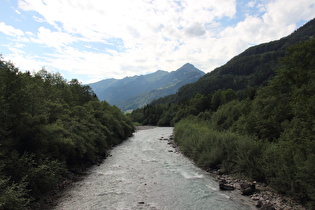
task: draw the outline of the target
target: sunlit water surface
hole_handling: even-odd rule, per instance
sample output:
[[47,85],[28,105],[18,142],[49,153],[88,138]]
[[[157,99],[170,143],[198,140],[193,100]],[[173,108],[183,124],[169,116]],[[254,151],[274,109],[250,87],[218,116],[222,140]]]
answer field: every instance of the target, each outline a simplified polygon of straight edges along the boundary
[[181,154],[169,151],[174,149],[164,140],[160,140],[161,137],[168,138],[173,133],[173,128],[163,128],[157,127],[149,129],[137,131],[134,136],[112,150],[110,155],[100,166],[96,166],[90,169],[87,176],[82,180],[73,184],[73,186],[62,195],[55,209],[75,210],[80,209],[150,209],[188,210],[193,209],[199,210],[203,209],[224,210],[254,209],[247,200],[242,199],[241,195],[234,192],[223,192],[218,189],[218,184],[212,176],[197,167],[188,159]]

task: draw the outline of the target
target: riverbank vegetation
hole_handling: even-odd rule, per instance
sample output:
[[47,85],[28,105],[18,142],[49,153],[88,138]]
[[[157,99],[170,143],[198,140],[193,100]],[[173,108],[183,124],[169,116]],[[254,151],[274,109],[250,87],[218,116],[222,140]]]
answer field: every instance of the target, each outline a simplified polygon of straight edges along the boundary
[[0,59],[0,209],[21,209],[36,208],[51,191],[71,172],[82,172],[85,168],[101,161],[107,154],[107,150],[133,134],[134,128],[131,121],[115,106],[111,106],[105,101],[100,102],[89,86],[82,85],[78,80],[74,79],[69,82],[62,78],[59,73],[53,74],[49,73],[43,69],[37,73],[21,72],[11,63]]
[[[235,89],[218,89],[206,94],[197,93],[193,98],[176,103],[161,103],[147,106],[142,109],[135,110],[131,115],[134,120],[146,124],[156,124],[162,126],[175,125],[175,140],[183,152],[194,160],[202,168],[220,168],[226,172],[241,174],[251,179],[262,181],[267,183],[279,192],[293,196],[303,202],[311,208],[315,207],[315,118],[315,38],[310,39],[288,48],[286,55],[280,61],[280,65],[273,78],[266,81],[264,85],[258,86],[249,86],[239,90]],[[166,101],[171,98],[167,98],[159,101]]]

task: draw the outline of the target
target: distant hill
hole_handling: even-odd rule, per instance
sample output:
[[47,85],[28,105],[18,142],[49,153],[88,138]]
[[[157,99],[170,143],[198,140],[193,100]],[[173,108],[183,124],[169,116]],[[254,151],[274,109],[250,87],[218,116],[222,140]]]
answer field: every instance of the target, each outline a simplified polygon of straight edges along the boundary
[[236,91],[249,89],[253,87],[258,87],[266,84],[268,80],[275,75],[275,70],[279,68],[279,59],[285,55],[285,52],[288,47],[299,42],[307,40],[311,37],[315,37],[315,19],[313,19],[288,36],[272,42],[266,43],[251,47],[233,58],[224,65],[208,73],[194,83],[188,84],[180,88],[178,92],[175,95],[153,101],[151,105],[162,103],[177,103],[181,101],[189,99],[195,95],[196,93],[207,94],[211,93],[219,89],[232,89]]
[[205,74],[205,73],[196,68],[191,64],[187,63],[180,68],[175,71],[170,72],[159,70],[151,74],[129,77],[121,79],[107,79],[94,83],[88,84],[93,90],[101,101],[106,100],[109,104],[114,105],[118,107],[123,111],[135,109],[143,106],[149,103],[153,100],[162,97],[172,94],[176,93],[178,89],[184,85],[197,81],[201,77]]

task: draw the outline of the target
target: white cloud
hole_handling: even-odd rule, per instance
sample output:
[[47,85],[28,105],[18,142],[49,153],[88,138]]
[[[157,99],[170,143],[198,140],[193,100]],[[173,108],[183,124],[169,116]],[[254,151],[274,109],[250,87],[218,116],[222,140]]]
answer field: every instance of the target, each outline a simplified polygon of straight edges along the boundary
[[194,24],[190,26],[187,29],[186,27],[185,34],[191,37],[196,37],[204,35],[206,32],[205,28],[202,24],[198,23]]
[[290,1],[284,0],[277,0],[279,1],[274,1],[268,4],[267,5],[267,11],[263,18],[265,23],[272,25],[276,27],[289,25],[293,24],[297,20],[308,20],[312,18],[314,18],[315,10],[315,2],[313,1],[305,0],[293,1],[295,0]]
[[24,32],[22,30],[14,28],[13,26],[7,25],[5,24],[7,23],[1,22],[0,23],[0,32],[1,32],[9,36],[16,37],[25,35],[24,34]]
[[42,67],[46,66],[47,63],[42,61],[41,58],[29,55],[22,50],[15,47],[11,47],[11,45],[9,48],[12,53],[4,56],[4,59],[12,61],[15,65],[17,67],[21,69],[21,70],[36,71],[40,70]]
[[[251,12],[258,10],[257,14],[245,14],[245,18],[227,28],[221,21],[234,22],[240,18],[236,0],[161,0],[157,1],[151,0],[119,0],[115,1],[93,0],[19,0],[19,9],[24,12],[33,11],[39,13],[34,16],[34,20],[48,23],[54,28],[39,27],[37,32],[27,33],[1,23],[0,31],[11,36],[28,36],[34,42],[50,48],[56,52],[45,58],[45,65],[52,69],[58,69],[72,73],[85,74],[96,80],[104,78],[130,76],[154,71],[158,69],[169,70],[175,70],[188,61],[202,70],[209,71],[222,64],[251,45],[273,40],[289,34],[296,28],[296,22],[310,20],[315,14],[315,4],[308,0],[281,0],[263,1],[253,0],[245,4]],[[82,48],[76,48],[77,44],[88,47]],[[5,33],[1,28],[2,24],[6,28]],[[104,49],[105,45],[109,45],[109,49]],[[98,45],[103,47],[97,49]]]
[[[235,0],[213,1],[197,1],[189,0],[178,2],[164,0],[158,1],[113,1],[109,4],[102,1],[76,1],[76,4],[72,1],[32,1],[26,0],[20,2],[20,8],[26,10],[34,10],[41,14],[46,21],[55,26],[62,26],[64,33],[79,34],[85,41],[104,42],[111,38],[121,38],[123,41],[126,52],[120,57],[124,59],[119,63],[125,63],[124,67],[130,65],[139,66],[145,64],[150,71],[154,71],[156,66],[165,67],[172,67],[166,70],[173,70],[186,62],[187,59],[191,59],[204,56],[196,56],[197,50],[191,50],[188,46],[195,48],[191,42],[200,46],[205,44],[197,44],[199,40],[192,41],[191,38],[201,36],[206,34],[205,24],[211,24],[215,19],[225,17],[232,18],[236,12]],[[49,32],[42,29],[39,34],[39,40],[44,43],[51,46],[59,46],[61,41],[55,41],[40,37],[55,37],[54,35],[48,36]],[[173,65],[168,65],[165,60],[172,61]],[[136,61],[140,59],[147,61],[140,63]],[[180,49],[175,53],[173,52],[176,48]],[[186,45],[180,48],[179,44]],[[163,58],[165,56],[169,57],[167,59]],[[189,53],[188,58],[185,54]]]
[[66,46],[66,45],[76,41],[77,39],[69,34],[61,32],[53,32],[50,30],[46,28],[42,27],[41,26],[38,30],[37,38],[31,38],[32,41],[36,43],[38,43],[45,44],[46,46],[54,48],[59,49],[64,46]]
[[[261,17],[248,15],[246,17],[243,21],[238,22],[235,27],[228,27],[222,31],[221,36],[223,38],[235,48],[235,53],[248,47],[252,44],[258,44],[278,39],[288,35],[293,32],[296,28],[296,23],[302,21],[306,21],[314,18],[315,10],[315,2],[311,2],[307,0],[296,1],[280,0],[274,1],[267,1],[265,5],[259,3],[258,6],[259,12],[264,11],[264,13]],[[243,44],[238,46],[240,47],[235,46],[237,40]],[[251,1],[249,6],[253,6],[253,2],[252,4]]]
[[254,7],[256,5],[256,1],[250,1],[250,3],[249,1],[247,5],[250,7]]
[[42,18],[40,18],[36,16],[33,16],[33,19],[38,22],[40,23],[44,23],[46,21]]

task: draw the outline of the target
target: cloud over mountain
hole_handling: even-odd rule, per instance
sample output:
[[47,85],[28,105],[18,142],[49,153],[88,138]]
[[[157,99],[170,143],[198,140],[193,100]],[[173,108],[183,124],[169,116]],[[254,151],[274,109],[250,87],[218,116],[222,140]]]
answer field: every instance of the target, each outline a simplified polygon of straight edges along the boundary
[[184,0],[135,1],[125,0],[112,1],[90,0],[63,1],[59,0],[52,1],[46,0],[19,0],[15,1],[3,1],[1,7],[5,9],[0,18],[0,35],[3,41],[0,45],[0,52],[7,58],[13,60],[23,69],[29,69],[25,62],[32,63],[32,67],[39,69],[43,66],[52,71],[59,71],[67,77],[74,77],[84,82],[96,81],[102,78],[121,78],[127,76],[152,72],[156,69],[173,69],[187,62],[193,62],[198,68],[209,71],[225,62],[251,45],[273,40],[287,35],[314,16],[315,12],[314,2],[307,0],[280,0],[266,1],[254,0],[247,2],[239,0],[208,0],[204,1]]

